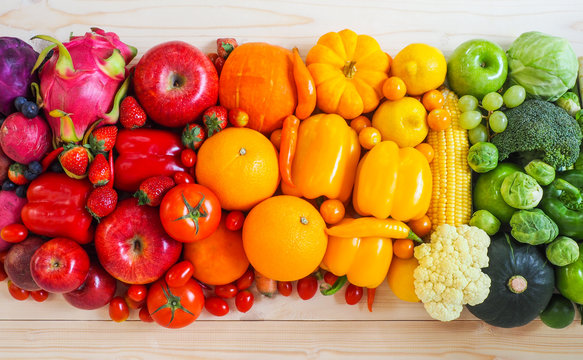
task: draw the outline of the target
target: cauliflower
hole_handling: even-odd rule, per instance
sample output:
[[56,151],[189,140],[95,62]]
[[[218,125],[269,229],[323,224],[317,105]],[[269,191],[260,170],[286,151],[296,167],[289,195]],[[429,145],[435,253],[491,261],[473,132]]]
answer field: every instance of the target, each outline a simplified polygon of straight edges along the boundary
[[488,266],[489,260],[487,253],[490,242],[490,238],[485,231],[473,226],[463,225],[457,227],[449,225],[439,225],[431,235],[430,243],[420,245],[415,248],[414,255],[419,262],[419,266],[414,271],[414,283],[416,296],[424,303],[424,307],[431,317],[441,321],[450,321],[459,317],[464,304],[475,305],[482,303],[489,294],[491,278],[480,270]]

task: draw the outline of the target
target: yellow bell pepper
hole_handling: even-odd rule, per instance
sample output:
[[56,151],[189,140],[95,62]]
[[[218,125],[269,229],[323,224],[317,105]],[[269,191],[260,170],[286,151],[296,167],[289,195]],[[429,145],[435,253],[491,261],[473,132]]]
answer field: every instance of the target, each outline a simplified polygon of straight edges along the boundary
[[380,219],[391,217],[396,220],[405,221],[421,218],[428,211],[432,189],[432,180],[431,171],[426,157],[417,149],[410,147],[399,148],[394,141],[383,141],[371,149],[360,161],[357,170],[353,193],[353,207],[361,215],[366,216],[371,215]]
[[313,199],[322,196],[332,199],[338,199],[345,203],[351,194],[357,167],[360,156],[360,146],[356,132],[351,128],[343,118],[335,114],[319,114],[310,117],[300,123],[297,133],[297,140],[291,168],[291,178],[294,186],[282,181],[282,190],[284,194],[298,196]]

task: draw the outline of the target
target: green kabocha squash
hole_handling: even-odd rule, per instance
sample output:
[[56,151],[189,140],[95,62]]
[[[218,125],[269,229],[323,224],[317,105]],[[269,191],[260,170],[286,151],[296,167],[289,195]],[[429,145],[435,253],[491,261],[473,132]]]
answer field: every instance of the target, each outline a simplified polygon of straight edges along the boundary
[[550,300],[554,290],[555,281],[553,268],[542,253],[534,246],[517,242],[506,233],[501,233],[493,237],[488,251],[489,261],[489,266],[481,270],[491,278],[490,292],[484,303],[474,306],[468,306],[469,311],[478,318],[493,326],[508,328],[522,326],[537,318],[546,307]]

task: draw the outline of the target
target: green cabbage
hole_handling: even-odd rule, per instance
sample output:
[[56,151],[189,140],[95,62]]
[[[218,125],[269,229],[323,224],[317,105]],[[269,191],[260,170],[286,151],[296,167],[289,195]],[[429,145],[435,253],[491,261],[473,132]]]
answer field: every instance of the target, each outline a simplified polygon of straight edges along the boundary
[[570,43],[565,39],[537,32],[526,32],[519,36],[508,49],[509,75],[511,82],[523,86],[530,97],[548,101],[554,101],[574,86],[576,82],[578,71],[578,62],[577,57]]

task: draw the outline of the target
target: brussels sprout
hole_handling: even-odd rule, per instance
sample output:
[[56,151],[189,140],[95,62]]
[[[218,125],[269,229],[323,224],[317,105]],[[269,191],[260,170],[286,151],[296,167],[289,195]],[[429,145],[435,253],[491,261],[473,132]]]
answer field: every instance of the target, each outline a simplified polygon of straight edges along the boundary
[[485,173],[497,167],[498,161],[498,150],[494,144],[487,142],[479,142],[471,146],[469,150],[467,160],[469,165],[475,172],[480,173]]
[[519,209],[527,210],[536,207],[541,200],[543,195],[543,189],[533,177],[521,172],[516,172],[506,177],[502,182],[500,190],[503,200],[510,206]]
[[500,229],[501,223],[493,214],[486,210],[477,210],[472,216],[468,225],[477,227],[485,231],[489,235],[491,236],[497,233]]
[[579,255],[579,247],[576,241],[568,237],[564,236],[559,236],[546,246],[546,255],[548,260],[553,264],[557,266],[565,266],[570,264],[574,262],[578,259]]
[[550,184],[555,178],[555,171],[554,167],[546,163],[541,160],[536,159],[531,161],[525,166],[525,170],[527,174],[533,177],[541,186],[545,186]]
[[557,224],[552,220],[540,209],[533,209],[531,210],[519,210],[514,213],[510,220],[511,234],[517,241],[533,245],[538,245],[548,243],[554,240],[557,236],[559,232]]
[[556,101],[556,105],[564,109],[570,116],[576,117],[576,115],[581,109],[579,102],[579,97],[573,92],[569,91],[564,94]]

